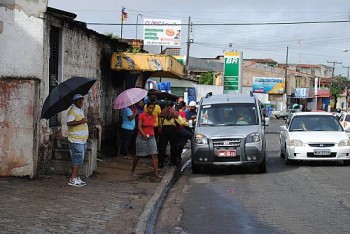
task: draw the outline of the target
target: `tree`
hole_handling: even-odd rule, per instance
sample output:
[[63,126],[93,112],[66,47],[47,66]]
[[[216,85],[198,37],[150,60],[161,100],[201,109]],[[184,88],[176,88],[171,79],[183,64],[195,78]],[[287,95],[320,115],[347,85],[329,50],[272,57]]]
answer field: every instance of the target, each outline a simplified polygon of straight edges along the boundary
[[350,87],[350,81],[345,77],[339,76],[335,76],[332,82],[331,89],[331,97],[334,97],[334,106],[336,107],[338,97],[346,91],[347,91],[347,88]]
[[199,80],[199,84],[209,85],[213,85],[214,73],[215,72],[210,71],[208,72],[202,73],[200,78]]

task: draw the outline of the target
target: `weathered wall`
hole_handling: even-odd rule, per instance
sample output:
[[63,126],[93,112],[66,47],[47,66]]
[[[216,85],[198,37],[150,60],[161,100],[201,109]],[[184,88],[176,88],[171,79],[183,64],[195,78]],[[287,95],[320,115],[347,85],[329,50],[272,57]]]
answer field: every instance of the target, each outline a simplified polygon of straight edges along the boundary
[[8,79],[0,79],[0,140],[1,144],[0,151],[0,176],[21,176],[26,175],[33,176],[36,168],[36,161],[34,156],[36,152],[35,147],[36,142],[32,139],[36,129],[35,125],[37,120],[34,113],[37,113],[37,106],[34,100],[36,100],[37,88],[38,80]]
[[38,112],[40,87],[43,79],[43,21],[39,18],[46,9],[47,0],[16,0],[4,0],[0,2],[0,96],[0,176],[28,176],[32,177],[35,176],[38,159]]
[[9,3],[11,5],[0,4],[0,21],[3,21],[3,28],[0,32],[0,77],[12,77],[16,78],[23,77],[35,77],[41,79],[42,77],[43,51],[43,20],[36,17],[27,15],[23,9],[26,9],[26,5],[16,5],[16,1],[4,1]]

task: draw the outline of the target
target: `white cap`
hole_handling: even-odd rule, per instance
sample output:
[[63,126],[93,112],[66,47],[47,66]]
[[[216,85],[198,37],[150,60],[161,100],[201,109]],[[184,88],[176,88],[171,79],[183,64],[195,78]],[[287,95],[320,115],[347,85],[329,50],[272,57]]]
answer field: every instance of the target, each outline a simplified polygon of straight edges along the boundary
[[189,106],[193,107],[197,107],[195,106],[197,105],[195,101],[191,101],[189,104]]
[[74,101],[78,99],[83,99],[84,97],[80,94],[75,94],[73,97],[73,101]]

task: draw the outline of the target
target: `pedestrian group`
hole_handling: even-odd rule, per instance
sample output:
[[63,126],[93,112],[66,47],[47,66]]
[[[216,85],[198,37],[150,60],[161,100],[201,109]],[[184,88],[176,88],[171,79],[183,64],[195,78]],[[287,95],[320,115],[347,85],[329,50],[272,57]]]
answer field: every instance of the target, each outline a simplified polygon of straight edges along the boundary
[[[183,100],[183,97],[179,97],[176,103],[169,100],[161,107],[157,102],[156,96],[150,94],[147,105],[142,100],[121,110],[121,124],[120,129],[122,134],[121,151],[121,156],[125,159],[129,159],[133,160],[131,171],[131,175],[135,175],[136,168],[140,158],[150,156],[155,178],[160,179],[159,168],[166,168],[172,166],[178,166],[181,162],[181,156],[183,149],[187,142],[192,136],[192,129],[188,126],[193,124],[196,119],[196,101],[191,101],[188,106]],[[84,101],[84,97],[79,94],[75,94],[72,100],[74,104],[68,109],[67,118],[69,149],[72,162],[71,168],[72,172],[68,184],[72,186],[79,187],[85,186],[86,182],[82,181],[78,174],[79,168],[82,166],[87,146],[87,141],[89,134],[87,122],[89,121],[85,117],[82,108]],[[170,143],[170,153],[169,158],[166,154],[166,148]]]

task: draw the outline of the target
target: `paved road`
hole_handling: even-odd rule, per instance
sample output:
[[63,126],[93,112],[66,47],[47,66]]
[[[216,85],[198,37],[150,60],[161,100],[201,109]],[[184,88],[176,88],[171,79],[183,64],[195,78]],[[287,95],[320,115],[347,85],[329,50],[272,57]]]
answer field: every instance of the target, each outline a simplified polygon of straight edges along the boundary
[[279,155],[279,127],[284,121],[273,119],[267,130],[267,170],[267,174],[255,174],[248,170],[209,170],[204,174],[194,175],[190,172],[190,168],[184,173],[172,190],[160,213],[155,233],[302,233],[350,233],[350,167],[343,166],[342,163],[299,163],[287,167]]

